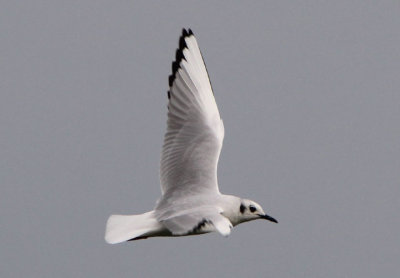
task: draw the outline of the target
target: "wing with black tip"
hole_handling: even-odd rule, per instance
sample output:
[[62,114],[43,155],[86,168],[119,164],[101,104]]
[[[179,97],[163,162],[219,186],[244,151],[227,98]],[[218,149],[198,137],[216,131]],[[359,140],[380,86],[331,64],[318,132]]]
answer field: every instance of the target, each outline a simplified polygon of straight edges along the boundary
[[172,65],[172,73],[169,78],[168,105],[168,115],[167,126],[161,158],[160,175],[162,193],[171,196],[184,196],[188,194],[219,192],[217,180],[217,165],[222,145],[224,134],[224,128],[213,93],[208,74],[199,48],[195,37],[189,28],[188,32],[184,29],[179,41],[179,47],[176,52],[176,59]]

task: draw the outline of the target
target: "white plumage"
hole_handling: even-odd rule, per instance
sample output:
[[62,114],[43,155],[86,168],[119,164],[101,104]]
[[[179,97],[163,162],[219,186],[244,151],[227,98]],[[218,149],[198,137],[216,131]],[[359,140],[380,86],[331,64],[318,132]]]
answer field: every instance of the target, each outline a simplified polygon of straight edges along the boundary
[[255,202],[233,196],[220,194],[217,179],[217,166],[224,136],[224,126],[220,116],[204,62],[196,40],[191,30],[184,29],[176,53],[176,59],[172,66],[172,74],[169,79],[170,89],[168,93],[169,98],[167,127],[161,156],[160,171],[160,179],[162,195],[153,211],[138,215],[111,215],[107,223],[105,239],[108,243],[115,243],[154,236],[179,236],[204,233],[216,231],[225,236],[229,235],[233,226],[246,221],[262,218],[277,222],[273,218],[265,214],[260,206]]

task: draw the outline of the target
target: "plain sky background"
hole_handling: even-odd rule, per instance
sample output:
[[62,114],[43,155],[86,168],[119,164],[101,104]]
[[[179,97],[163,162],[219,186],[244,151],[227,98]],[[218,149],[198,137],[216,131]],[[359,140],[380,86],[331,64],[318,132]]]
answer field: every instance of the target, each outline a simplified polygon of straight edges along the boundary
[[[0,277],[255,277],[400,277],[400,1],[41,1],[0,1]],[[109,246],[103,240],[106,220],[111,213],[138,214],[152,209],[160,194],[158,173],[160,153],[166,124],[168,77],[182,27],[193,28],[205,59],[226,131],[219,167],[220,191],[257,200],[267,213],[280,220],[278,225],[262,220],[237,226],[227,239],[217,234],[177,238],[157,238]]]

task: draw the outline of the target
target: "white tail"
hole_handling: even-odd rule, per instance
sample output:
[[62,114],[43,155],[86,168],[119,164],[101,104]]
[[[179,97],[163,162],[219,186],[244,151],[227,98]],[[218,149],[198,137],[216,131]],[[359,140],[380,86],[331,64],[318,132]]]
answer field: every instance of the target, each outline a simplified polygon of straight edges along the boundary
[[111,215],[107,222],[105,236],[105,240],[107,243],[114,244],[122,242],[142,236],[146,236],[155,234],[163,229],[163,226],[158,222],[154,216],[154,212],[151,211],[146,213],[138,215]]

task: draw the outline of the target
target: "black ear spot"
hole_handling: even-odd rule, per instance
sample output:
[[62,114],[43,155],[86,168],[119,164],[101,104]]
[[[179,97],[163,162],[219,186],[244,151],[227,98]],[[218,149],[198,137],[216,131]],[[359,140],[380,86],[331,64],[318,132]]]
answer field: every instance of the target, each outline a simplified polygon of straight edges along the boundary
[[240,206],[240,212],[243,214],[245,212],[246,208],[242,203]]
[[252,213],[256,211],[257,210],[255,206],[251,205],[250,204],[249,209]]

